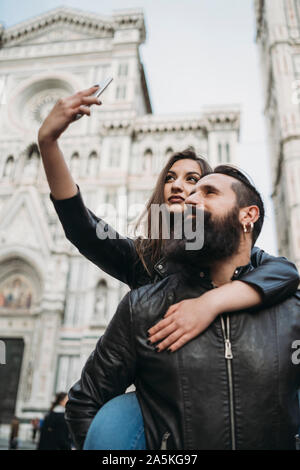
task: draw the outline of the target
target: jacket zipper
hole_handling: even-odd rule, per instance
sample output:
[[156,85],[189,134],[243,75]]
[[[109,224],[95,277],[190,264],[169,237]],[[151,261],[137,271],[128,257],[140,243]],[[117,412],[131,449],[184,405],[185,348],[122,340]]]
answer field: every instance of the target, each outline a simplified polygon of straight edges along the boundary
[[224,319],[222,314],[220,317],[223,336],[224,340],[225,350],[225,357],[227,365],[228,378],[229,382],[229,388],[230,410],[231,432],[232,446],[232,450],[236,450],[235,433],[234,407],[233,392],[233,387],[232,366],[231,361],[233,357],[230,338],[230,324],[229,315],[226,316],[227,330],[227,336],[226,332]]
[[165,432],[162,438],[162,440],[160,450],[167,450],[167,441],[170,435],[170,432]]

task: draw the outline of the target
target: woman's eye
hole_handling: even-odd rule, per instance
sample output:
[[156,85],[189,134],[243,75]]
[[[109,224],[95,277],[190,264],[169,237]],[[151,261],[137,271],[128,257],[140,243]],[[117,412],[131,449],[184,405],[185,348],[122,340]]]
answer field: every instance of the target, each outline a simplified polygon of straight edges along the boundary
[[198,184],[199,179],[197,177],[191,176],[186,180],[191,181],[196,184],[197,182]]
[[171,175],[167,175],[165,181],[167,182],[171,180],[171,179],[175,177]]

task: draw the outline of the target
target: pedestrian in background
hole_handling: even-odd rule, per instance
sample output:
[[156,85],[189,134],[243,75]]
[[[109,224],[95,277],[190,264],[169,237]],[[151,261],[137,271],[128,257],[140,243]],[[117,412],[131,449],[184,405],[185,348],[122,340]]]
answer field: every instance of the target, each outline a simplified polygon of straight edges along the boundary
[[39,418],[35,418],[31,420],[32,428],[32,440],[33,444],[35,442],[37,433],[40,427],[40,422]]
[[16,450],[18,449],[19,439],[18,441],[19,427],[19,420],[15,415],[11,422],[11,428],[9,442],[9,450]]
[[64,416],[66,403],[68,400],[68,396],[64,391],[56,394],[55,400],[52,404],[50,409],[44,420],[40,430],[40,437],[37,450],[71,450],[71,440]]

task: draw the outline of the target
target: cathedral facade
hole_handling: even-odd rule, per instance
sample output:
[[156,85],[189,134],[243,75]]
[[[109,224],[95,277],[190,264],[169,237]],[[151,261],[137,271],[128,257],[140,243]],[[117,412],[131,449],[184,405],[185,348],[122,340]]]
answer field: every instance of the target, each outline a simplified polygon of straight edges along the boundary
[[264,94],[264,110],[267,122],[272,176],[272,193],[275,211],[279,253],[294,261],[300,270],[300,0],[255,0],[256,14],[256,40],[259,47]]
[[[118,11],[107,17],[62,7],[0,31],[0,79],[1,89],[0,128],[0,211],[0,340],[6,351],[5,361],[0,361],[0,421],[7,424],[15,414],[27,425],[32,417],[43,417],[57,391],[66,391],[80,376],[81,369],[128,288],[85,259],[66,238],[52,203],[40,156],[37,140],[38,129],[57,100],[93,85],[112,75],[114,80],[103,95],[103,106],[91,108],[91,115],[71,124],[59,140],[60,147],[84,198],[85,205],[100,217],[100,207],[104,202],[116,205],[121,198],[129,206],[145,203],[153,188],[159,172],[171,153],[192,146],[198,153],[207,157],[212,165],[225,162],[236,162],[240,116],[239,109],[228,106],[200,109],[197,114],[159,116],[153,114],[139,47],[146,38],[143,12],[139,10]],[[130,221],[125,215],[118,228],[121,232]]]

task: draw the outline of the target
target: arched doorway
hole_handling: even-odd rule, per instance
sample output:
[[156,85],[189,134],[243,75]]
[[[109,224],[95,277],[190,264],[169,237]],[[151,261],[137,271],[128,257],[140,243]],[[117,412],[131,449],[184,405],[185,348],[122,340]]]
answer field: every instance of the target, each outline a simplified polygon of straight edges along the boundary
[[0,339],[5,345],[5,364],[0,364],[0,423],[5,424],[10,423],[15,413],[17,396],[24,350],[24,342],[23,338],[0,338]]

